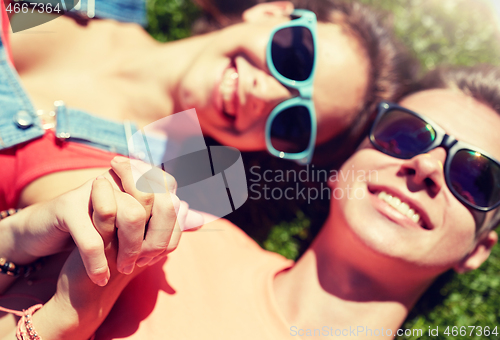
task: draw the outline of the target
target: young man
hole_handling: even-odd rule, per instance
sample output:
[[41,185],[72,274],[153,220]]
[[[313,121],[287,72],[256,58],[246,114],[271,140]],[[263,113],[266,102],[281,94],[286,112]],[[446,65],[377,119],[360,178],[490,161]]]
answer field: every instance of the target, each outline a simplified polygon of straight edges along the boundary
[[[175,252],[169,255],[166,261],[135,273],[136,279],[112,272],[110,284],[99,289],[88,280],[77,250],[70,255],[60,275],[58,289],[53,298],[33,316],[33,324],[45,339],[85,339],[96,330],[96,339],[146,339],[168,337],[174,339],[232,339],[236,338],[287,339],[299,336],[353,336],[364,339],[401,335],[399,327],[416,301],[438,275],[452,268],[460,272],[476,269],[486,260],[498,237],[493,229],[499,222],[500,188],[500,149],[497,132],[500,127],[500,71],[492,68],[437,71],[429,76],[420,90],[404,98],[399,104],[383,103],[369,137],[343,166],[340,171],[356,170],[356,176],[340,176],[338,181],[330,183],[335,190],[354,190],[357,195],[333,200],[329,217],[315,241],[297,263],[263,250],[235,226],[222,220],[204,226],[199,232],[186,235]],[[120,177],[126,173],[115,163],[113,167]],[[99,326],[110,309],[107,319]]]

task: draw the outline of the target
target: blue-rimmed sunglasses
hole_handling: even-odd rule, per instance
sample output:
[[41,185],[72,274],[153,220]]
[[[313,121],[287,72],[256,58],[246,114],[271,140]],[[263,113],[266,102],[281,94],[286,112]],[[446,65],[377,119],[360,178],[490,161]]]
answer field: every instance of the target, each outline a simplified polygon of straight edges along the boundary
[[380,151],[390,156],[402,159],[410,159],[419,154],[425,153],[438,147],[443,147],[447,153],[444,169],[444,175],[447,185],[456,198],[465,205],[478,211],[486,212],[500,206],[500,163],[490,155],[474,146],[458,140],[447,134],[445,130],[431,120],[419,114],[398,105],[386,102],[382,102],[379,107],[379,111],[370,133],[370,140],[373,146]]
[[313,90],[313,84],[317,55],[317,35],[316,30],[317,22],[315,14],[307,10],[295,10],[291,16],[292,20],[276,27],[271,34],[266,53],[267,64],[272,76],[285,86],[298,90],[299,96],[284,101],[277,105],[271,112],[266,123],[266,145],[269,152],[276,157],[293,160],[300,164],[306,164],[311,161],[314,150],[317,130],[315,108],[312,100]]

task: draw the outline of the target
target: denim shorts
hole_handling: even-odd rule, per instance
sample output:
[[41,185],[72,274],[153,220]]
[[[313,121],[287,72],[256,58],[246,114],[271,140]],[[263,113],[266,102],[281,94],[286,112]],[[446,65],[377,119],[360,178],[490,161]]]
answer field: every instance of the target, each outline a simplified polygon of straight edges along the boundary
[[[47,124],[44,124],[39,112],[36,111],[21,83],[17,73],[8,60],[5,47],[0,40],[0,150],[6,149],[34,139],[44,135]],[[56,136],[62,140],[78,142],[108,151],[125,155],[129,155],[126,139],[137,131],[135,124],[128,122],[123,123],[100,118],[84,111],[66,107],[62,101],[57,101],[55,105],[55,110],[48,115],[55,116],[56,124]],[[95,10],[95,17],[109,18],[125,22],[134,22],[142,25],[146,24],[145,4],[143,0],[81,0],[78,9],[84,16],[89,10]]]

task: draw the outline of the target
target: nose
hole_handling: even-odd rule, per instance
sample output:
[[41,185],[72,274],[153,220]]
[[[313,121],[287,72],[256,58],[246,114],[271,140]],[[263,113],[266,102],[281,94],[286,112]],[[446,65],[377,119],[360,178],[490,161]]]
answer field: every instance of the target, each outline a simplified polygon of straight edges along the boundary
[[245,93],[245,100],[248,107],[245,107],[256,116],[261,116],[269,113],[276,105],[285,100],[292,97],[292,93],[276,79],[270,75],[258,69],[249,80],[248,78],[248,89]]
[[431,150],[431,151],[427,153],[417,155],[410,159],[405,161],[402,166],[402,172],[408,177],[410,188],[410,190],[418,190],[423,189],[427,190],[432,197],[438,194],[445,184],[446,186],[444,175],[444,163],[446,159],[446,152],[442,147]]
[[[252,65],[243,65],[248,63],[243,61],[237,63],[240,74],[239,80],[240,82],[240,107],[244,116],[251,120],[262,118],[267,116],[276,105],[285,100],[292,97],[293,93],[288,88],[283,85],[275,78],[265,71]],[[250,126],[252,122],[248,122]]]

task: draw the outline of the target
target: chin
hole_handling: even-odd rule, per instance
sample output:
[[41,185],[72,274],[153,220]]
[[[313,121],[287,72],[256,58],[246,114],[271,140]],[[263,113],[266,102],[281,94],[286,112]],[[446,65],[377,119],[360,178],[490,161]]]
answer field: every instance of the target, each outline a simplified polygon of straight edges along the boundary
[[182,111],[190,109],[195,108],[198,115],[202,114],[211,109],[208,106],[208,96],[204,96],[202,91],[200,90],[200,86],[197,87],[193,86],[185,86],[186,82],[180,85],[178,92],[179,106]]
[[[363,209],[355,209],[349,213],[348,209],[348,214],[345,218],[350,231],[359,244],[369,252],[385,258],[404,261],[412,262],[417,254],[421,252],[413,246],[419,242],[415,238],[416,235],[403,227],[395,224],[384,217],[379,215],[378,212],[370,210],[367,207]],[[364,211],[365,213],[359,215],[359,211]]]

